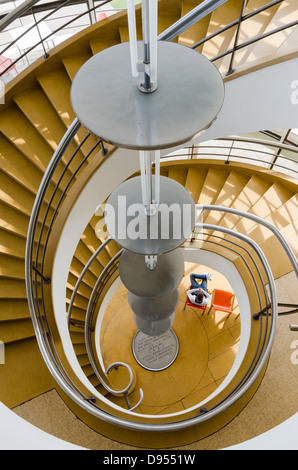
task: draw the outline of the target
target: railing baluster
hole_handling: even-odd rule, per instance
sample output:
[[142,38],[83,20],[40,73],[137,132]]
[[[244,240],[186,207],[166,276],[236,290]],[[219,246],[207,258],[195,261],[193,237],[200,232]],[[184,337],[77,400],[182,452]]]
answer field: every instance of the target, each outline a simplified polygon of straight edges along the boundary
[[33,18],[34,20],[35,27],[37,28],[38,35],[40,39],[41,44],[44,52],[44,57],[46,60],[49,56],[48,52],[46,51],[43,39],[40,31],[39,24],[36,19],[35,12],[34,14],[33,6],[31,9]]
[[235,54],[238,43],[238,41],[241,25],[243,19],[244,13],[245,8],[247,3],[247,0],[243,0],[240,14],[237,27],[234,43],[233,50],[231,55],[229,68],[227,73],[225,74],[228,76],[232,74],[235,70],[233,67],[234,59]]

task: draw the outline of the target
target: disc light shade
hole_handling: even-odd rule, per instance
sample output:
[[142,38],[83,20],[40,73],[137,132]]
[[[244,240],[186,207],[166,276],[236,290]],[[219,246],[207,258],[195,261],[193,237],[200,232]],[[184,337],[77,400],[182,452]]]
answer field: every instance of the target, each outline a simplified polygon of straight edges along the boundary
[[174,322],[175,318],[175,313],[172,314],[172,315],[162,320],[158,321],[153,321],[145,320],[142,318],[134,314],[133,317],[134,317],[134,321],[136,325],[139,329],[141,331],[145,334],[149,336],[159,336],[167,332],[172,326]]
[[128,302],[133,312],[139,317],[145,320],[154,322],[162,320],[170,316],[175,310],[177,306],[179,299],[179,292],[177,288],[169,294],[165,296],[158,298],[149,298],[140,297],[135,295],[130,292],[128,294]]
[[178,249],[158,256],[156,266],[153,270],[149,269],[146,264],[145,256],[125,250],[121,255],[119,261],[119,275],[122,282],[129,291],[137,296],[145,298],[154,298],[166,296],[175,289],[180,283],[184,274],[184,260],[180,250]]
[[[157,52],[158,85],[157,90],[148,95],[139,91],[140,77],[132,77],[129,42],[110,47],[96,54],[81,67],[73,81],[71,91],[71,100],[74,111],[80,122],[95,135],[118,147],[140,150],[149,150],[166,149],[189,142],[207,129],[214,121],[222,106],[224,98],[224,82],[218,70],[207,58],[191,48],[172,42],[158,41]],[[139,60],[144,61],[144,50],[143,43],[139,42]]]
[[[196,208],[194,200],[186,188],[171,178],[160,176],[160,202],[154,215],[148,216],[143,205],[141,176],[137,176],[126,181],[116,188],[109,197],[105,206],[105,221],[108,232],[119,245],[126,249],[141,254],[152,255],[161,254],[176,249],[189,238],[196,223]],[[152,187],[155,188],[155,176],[152,175]]]

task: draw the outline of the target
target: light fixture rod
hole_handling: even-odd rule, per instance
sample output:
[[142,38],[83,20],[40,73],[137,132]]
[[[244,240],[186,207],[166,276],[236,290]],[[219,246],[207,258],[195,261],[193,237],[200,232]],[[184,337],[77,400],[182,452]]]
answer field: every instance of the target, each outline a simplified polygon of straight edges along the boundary
[[144,77],[143,81],[139,86],[140,91],[146,93],[150,93],[156,90],[157,86],[157,15],[158,11],[157,4],[157,0],[142,0],[142,24],[143,36],[144,56],[143,65]]
[[135,77],[139,76],[138,65],[139,60],[138,57],[137,41],[136,24],[135,7],[134,0],[127,0],[127,6],[128,26],[129,32],[130,52],[131,62],[132,76]]

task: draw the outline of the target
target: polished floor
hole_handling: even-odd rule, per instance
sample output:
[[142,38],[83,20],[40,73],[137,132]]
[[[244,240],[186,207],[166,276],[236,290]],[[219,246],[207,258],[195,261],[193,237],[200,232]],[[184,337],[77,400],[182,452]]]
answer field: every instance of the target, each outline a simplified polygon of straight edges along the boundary
[[[143,401],[137,411],[143,414],[158,415],[179,412],[199,403],[212,394],[228,374],[234,362],[237,352],[240,338],[241,324],[236,301],[234,313],[230,315],[226,313],[212,310],[209,314],[209,307],[204,311],[195,307],[185,306],[186,292],[189,286],[189,276],[191,272],[202,273],[209,272],[207,267],[186,263],[185,275],[179,287],[180,293],[180,300],[175,313],[175,320],[172,328],[177,337],[179,345],[178,354],[175,362],[163,371],[150,371],[139,365],[133,354],[132,348],[133,338],[137,330],[132,317],[132,313],[127,300],[127,291],[123,285],[114,296],[105,315],[101,330],[101,350],[106,368],[113,362],[122,361],[130,365],[135,372],[137,379],[136,389],[130,396],[131,405],[136,405],[139,396],[138,389],[142,388],[144,395]],[[208,284],[209,292],[219,286],[224,290],[231,292],[231,287],[223,276],[215,272],[213,278]],[[116,386],[120,388],[126,386],[124,373],[123,382],[117,382],[118,371],[114,373]],[[125,402],[123,398],[113,399],[114,402],[125,407]]]
[[[293,415],[298,411],[298,365],[291,360],[293,353],[293,345],[297,339],[297,333],[289,330],[289,323],[298,324],[298,313],[290,316],[280,316],[276,338],[267,370],[262,382],[252,399],[239,415],[223,428],[210,436],[198,441],[178,448],[185,450],[209,450],[222,449],[240,443],[257,436],[275,427]],[[134,448],[112,440],[95,432],[77,418],[68,408],[55,390],[53,390],[15,408],[14,411],[23,418],[47,432],[57,437],[86,448],[97,450],[115,450],[120,449],[127,450]],[[276,281],[280,301],[298,302],[296,284],[296,278],[293,272]],[[232,334],[233,328],[227,324],[221,330],[222,321],[213,317],[213,322],[208,324],[214,328],[218,335],[226,333]],[[211,317],[199,320],[205,325],[212,321]]]

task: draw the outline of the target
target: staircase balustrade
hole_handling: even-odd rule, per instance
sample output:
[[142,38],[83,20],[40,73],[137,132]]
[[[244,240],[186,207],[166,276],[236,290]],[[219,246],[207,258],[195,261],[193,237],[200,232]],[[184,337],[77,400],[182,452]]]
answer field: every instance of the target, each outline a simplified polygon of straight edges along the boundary
[[[231,406],[250,389],[260,375],[268,360],[274,340],[277,325],[278,307],[274,278],[266,257],[255,241],[243,234],[217,225],[199,223],[195,225],[201,237],[204,230],[215,232],[222,232],[239,241],[232,243],[233,247],[219,243],[218,245],[227,250],[237,252],[243,262],[243,250],[247,256],[246,244],[250,247],[250,255],[246,257],[243,266],[250,277],[254,279],[260,310],[265,312],[260,317],[259,337],[254,355],[249,366],[232,391],[212,407],[199,407],[197,416],[183,418],[176,421],[158,423],[134,421],[134,416],[141,416],[134,411],[143,398],[143,393],[140,389],[140,399],[136,406],[127,411],[131,412],[128,419],[111,414],[102,407],[98,399],[81,392],[65,370],[56,350],[48,319],[52,312],[47,311],[44,296],[45,277],[49,277],[49,272],[43,272],[43,264],[49,245],[54,219],[58,216],[63,206],[61,196],[58,200],[53,197],[53,192],[57,191],[58,182],[61,187],[60,194],[66,195],[75,186],[80,186],[80,177],[83,171],[82,160],[77,163],[77,167],[71,170],[76,177],[64,182],[66,171],[61,179],[57,175],[61,175],[59,164],[64,160],[68,147],[74,140],[81,126],[75,119],[58,146],[45,173],[36,198],[29,225],[26,250],[26,284],[29,308],[38,343],[45,362],[56,381],[71,399],[88,412],[107,422],[131,429],[149,431],[166,431],[183,429],[212,418]],[[94,285],[86,311],[85,326],[85,338],[89,360],[94,367],[95,373],[100,375],[95,354],[92,348],[90,338],[99,304],[102,300],[109,282],[117,276],[117,261],[120,251],[106,265]],[[298,263],[293,251],[279,230],[268,222],[254,215],[238,210],[220,206],[197,204],[197,211],[220,211],[224,213],[232,213],[260,224],[269,229],[278,239],[291,262],[294,270],[298,276]],[[78,278],[69,303],[69,316],[64,319],[70,326],[73,320],[71,316],[75,297],[79,290],[79,286],[92,263],[101,251],[112,241],[109,237],[101,245],[86,264]],[[110,365],[104,373],[108,374],[120,366],[127,367],[124,363],[119,362]],[[52,216],[48,210],[44,215],[42,209],[49,199],[52,210]],[[97,149],[88,154],[88,158],[100,158]],[[121,391],[127,399],[128,388]],[[69,158],[74,163],[73,153]],[[36,270],[36,265],[40,270],[40,276]],[[254,321],[253,312],[250,318]],[[38,264],[41,258],[42,264]],[[259,276],[260,282],[256,281]],[[257,275],[253,274],[254,269]]]
[[[9,28],[15,20],[29,14],[33,16],[33,23],[27,30],[22,32],[17,38],[6,44],[4,48],[0,51],[1,56],[28,33],[36,30],[39,40],[25,49],[12,63],[0,72],[0,77],[7,73],[9,69],[19,63],[21,59],[26,59],[29,66],[28,54],[40,46],[43,50],[45,60],[51,55],[50,46],[45,47],[45,43],[52,41],[56,34],[71,27],[71,25],[81,18],[87,16],[90,22],[89,26],[93,24],[92,17],[96,9],[110,3],[113,0],[106,0],[90,8],[89,2],[82,1],[86,6],[86,10],[77,14],[66,17],[66,21],[57,28],[42,37],[40,33],[40,25],[51,18],[60,10],[74,3],[70,0],[66,0],[61,2],[53,2],[53,9],[38,20],[35,17],[35,12],[41,13],[43,4],[40,0],[26,0],[20,6],[0,20],[0,32],[9,31]],[[244,2],[238,19],[225,26],[193,45],[192,48],[195,49],[209,41],[211,41],[217,36],[224,32],[237,28],[236,36],[232,47],[210,59],[213,63],[226,56],[230,55],[231,59],[228,68],[227,75],[233,74],[236,69],[233,65],[234,57],[237,52],[270,36],[277,34],[282,31],[289,30],[298,25],[298,20],[282,25],[270,31],[252,38],[239,44],[239,34],[242,24],[247,20],[283,2],[283,0],[276,0],[266,4],[250,13],[245,14],[245,2]],[[158,40],[169,41],[176,38],[180,34],[186,31],[193,25],[207,16],[219,7],[225,4],[228,0],[205,0],[204,2],[185,15],[180,19],[159,35]],[[45,10],[49,10],[49,5],[46,4]],[[126,15],[125,11],[122,15]]]

